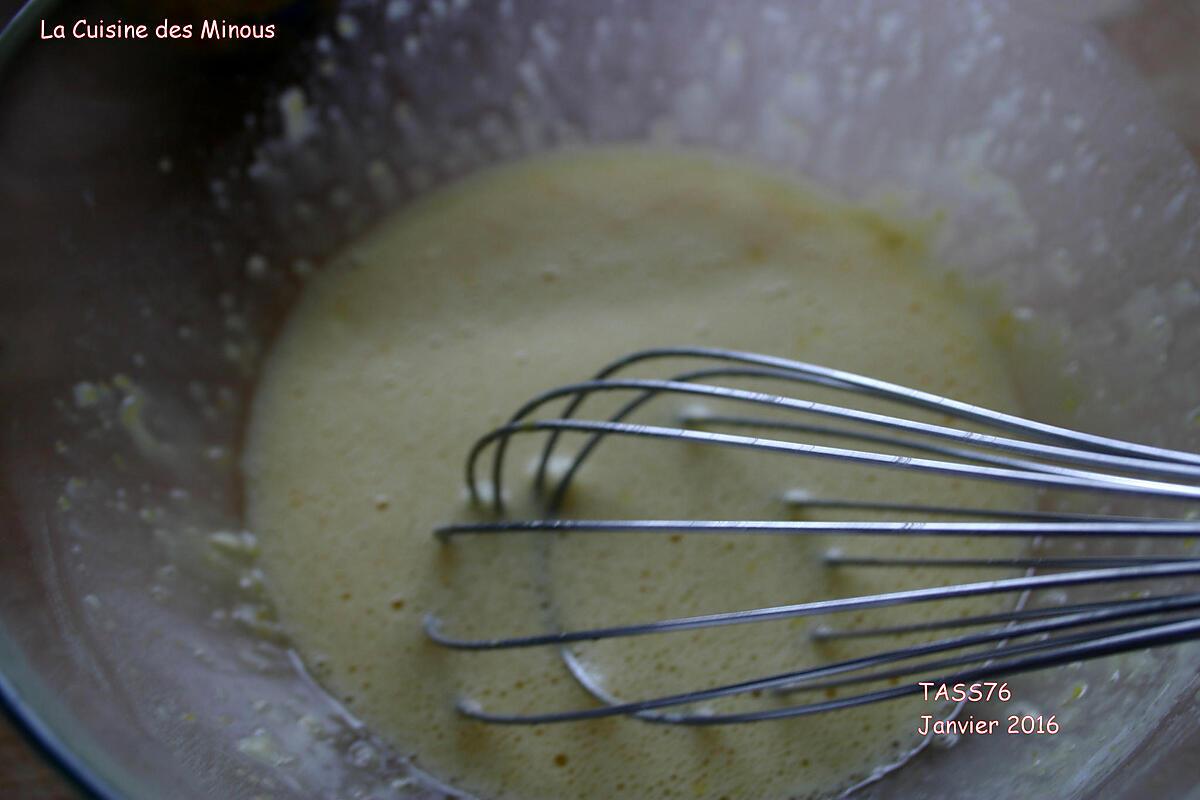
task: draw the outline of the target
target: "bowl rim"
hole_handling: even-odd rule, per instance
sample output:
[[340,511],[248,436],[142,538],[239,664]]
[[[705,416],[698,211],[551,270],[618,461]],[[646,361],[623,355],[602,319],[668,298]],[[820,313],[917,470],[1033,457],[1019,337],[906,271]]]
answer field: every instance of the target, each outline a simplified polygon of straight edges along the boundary
[[[0,672],[0,718],[6,718],[24,741],[59,775],[64,778],[85,797],[101,800],[117,800],[120,796],[97,775],[95,770],[88,767],[76,753],[23,698],[12,679],[5,672]],[[8,645],[12,640],[6,632],[0,630],[0,638]]]
[[6,24],[0,25],[0,72],[7,65],[26,42],[32,37],[35,23],[54,10],[59,4],[61,0],[26,0]]

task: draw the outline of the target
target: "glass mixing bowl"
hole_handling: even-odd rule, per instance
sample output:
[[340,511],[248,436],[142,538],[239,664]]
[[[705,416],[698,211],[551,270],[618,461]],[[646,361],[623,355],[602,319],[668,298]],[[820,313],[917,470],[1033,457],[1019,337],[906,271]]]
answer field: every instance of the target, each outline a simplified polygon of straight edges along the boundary
[[[1193,160],[1157,119],[1152,101],[1098,35],[1040,4],[966,1],[698,2],[349,1],[302,45],[5,41],[11,61],[0,83],[1,316],[0,471],[0,695],[51,755],[96,794],[132,797],[398,797],[419,795],[406,756],[375,738],[318,688],[288,649],[255,566],[253,535],[242,529],[238,448],[256,365],[307,271],[390,209],[433,186],[495,162],[567,144],[639,140],[731,150],[818,181],[863,203],[946,216],[938,258],[1016,311],[999,323],[1012,344],[1014,376],[1032,416],[1179,448],[1200,449],[1200,275],[1200,185]],[[1064,733],[1047,740],[995,737],[924,749],[911,764],[864,790],[864,796],[1184,796],[1198,785],[1197,645],[1183,645],[1013,679],[1025,708],[1057,713]],[[52,14],[68,20],[107,9],[75,3]],[[1045,387],[1064,383],[1074,386],[1069,403]]]

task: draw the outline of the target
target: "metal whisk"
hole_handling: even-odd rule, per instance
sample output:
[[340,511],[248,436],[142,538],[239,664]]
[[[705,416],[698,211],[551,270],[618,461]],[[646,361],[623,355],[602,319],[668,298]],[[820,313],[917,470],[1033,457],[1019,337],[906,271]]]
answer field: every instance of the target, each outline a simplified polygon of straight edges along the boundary
[[[684,347],[638,351],[605,366],[593,379],[544,391],[520,407],[507,423],[478,439],[466,460],[466,483],[476,504],[485,502],[477,469],[491,448],[491,506],[502,516],[505,457],[512,438],[536,433],[547,437],[534,475],[534,488],[545,500],[545,518],[454,524],[437,529],[439,539],[524,532],[815,535],[1158,538],[1180,541],[1200,536],[1197,516],[1148,517],[943,507],[794,496],[786,499],[809,510],[830,509],[957,516],[957,521],[831,520],[556,519],[573,477],[599,444],[610,436],[664,439],[1043,487],[1200,502],[1200,455],[1112,439],[1045,424],[852,373],[766,355],[719,349]],[[629,714],[650,722],[701,725],[736,723],[801,716],[922,692],[917,678],[879,690],[757,711],[721,714],[692,712],[686,707],[703,701],[767,690],[798,692],[839,688],[908,676],[948,684],[992,678],[1200,637],[1200,592],[1172,593],[1045,608],[1016,607],[1009,612],[855,631],[820,625],[811,635],[824,639],[885,638],[920,631],[981,629],[928,642],[742,682],[631,702],[614,699],[592,679],[566,646],[574,643],[1005,593],[1021,596],[1035,590],[1200,575],[1200,557],[1174,555],[963,559],[852,558],[834,548],[824,556],[829,568],[910,566],[1023,568],[1024,576],[653,621],[639,624],[480,640],[457,639],[443,631],[442,620],[428,615],[425,624],[430,639],[449,648],[477,651],[557,645],[574,678],[599,701],[596,707],[525,715],[491,713],[472,702],[462,701],[458,710],[469,717],[495,723],[552,723]],[[999,431],[986,433],[792,397],[719,385],[716,381],[748,378],[822,387],[934,412]],[[625,422],[635,410],[664,394],[709,398],[787,412],[795,419],[687,414],[675,428]],[[632,365],[671,359],[697,360],[697,368],[665,379],[630,379],[617,376]],[[607,420],[575,417],[588,396],[616,392],[630,396]],[[807,443],[790,437],[813,434],[923,453],[921,457]],[[587,434],[563,473],[551,480],[549,466],[563,432]],[[567,402],[558,417],[541,418],[534,415],[556,400]],[[767,430],[784,439],[745,435],[745,429]],[[1067,570],[1034,575],[1036,569]],[[836,424],[813,424],[820,417]],[[836,427],[838,420],[858,428]]]

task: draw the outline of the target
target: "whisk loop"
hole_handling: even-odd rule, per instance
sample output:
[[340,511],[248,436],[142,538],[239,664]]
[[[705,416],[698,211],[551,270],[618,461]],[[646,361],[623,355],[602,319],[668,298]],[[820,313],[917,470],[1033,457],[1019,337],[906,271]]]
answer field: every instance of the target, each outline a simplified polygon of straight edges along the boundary
[[[1042,423],[857,374],[766,355],[714,348],[661,348],[636,352],[609,364],[589,380],[544,391],[521,406],[505,424],[477,439],[466,460],[466,483],[474,501],[484,502],[477,471],[490,448],[492,507],[504,513],[504,472],[510,442],[517,436],[545,436],[532,483],[545,502],[546,518],[446,524],[434,532],[441,540],[520,533],[814,535],[1140,538],[1186,542],[1200,535],[1200,521],[1193,516],[1157,517],[967,508],[810,497],[798,491],[782,500],[809,513],[820,510],[953,516],[954,520],[813,520],[567,519],[555,517],[576,474],[592,453],[608,436],[664,440],[1055,489],[1200,502],[1200,455],[1094,435]],[[455,650],[482,650],[558,646],[570,674],[598,701],[597,707],[526,715],[492,713],[467,700],[458,709],[469,717],[495,723],[551,723],[630,715],[649,722],[697,725],[730,724],[802,716],[921,692],[916,680],[858,694],[746,712],[720,714],[686,708],[709,700],[767,690],[788,694],[833,689],[912,676],[947,683],[1007,675],[1200,637],[1200,593],[1178,593],[1048,608],[1017,608],[1003,613],[853,631],[820,625],[811,632],[816,639],[885,638],[916,632],[994,626],[989,629],[752,680],[631,702],[611,696],[584,668],[568,644],[830,614],[986,595],[1025,594],[1055,588],[1200,576],[1200,558],[1175,554],[967,559],[850,556],[834,547],[823,558],[829,569],[880,569],[910,567],[1026,569],[1022,576],[653,621],[636,624],[483,639],[461,639],[444,632],[441,620],[429,615],[424,626],[432,641]],[[732,379],[814,386],[938,414],[998,431],[987,433],[839,405],[712,383]],[[684,396],[739,404],[787,415],[765,418],[687,411],[677,428],[626,422],[634,412],[661,396]],[[624,369],[648,362],[679,359],[705,362],[701,367],[660,379],[617,377]],[[588,396],[620,392],[631,397],[606,419],[576,418]],[[551,480],[549,466],[565,432],[586,435],[560,476]],[[751,434],[812,436],[920,453],[910,455]],[[566,400],[557,417],[535,417],[546,405]],[[856,427],[812,423],[812,419],[831,420]]]

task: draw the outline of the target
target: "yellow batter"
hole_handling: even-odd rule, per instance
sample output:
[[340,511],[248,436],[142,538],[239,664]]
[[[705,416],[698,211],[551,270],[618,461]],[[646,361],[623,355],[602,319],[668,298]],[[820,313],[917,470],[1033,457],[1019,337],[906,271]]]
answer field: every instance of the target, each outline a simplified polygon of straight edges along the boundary
[[[641,347],[694,344],[758,351],[823,363],[1013,411],[1014,401],[997,352],[959,293],[928,272],[923,237],[872,214],[833,203],[759,171],[702,155],[623,148],[546,157],[481,174],[412,205],[312,282],[270,357],[257,397],[247,451],[250,526],[261,536],[266,573],[285,624],[315,675],[368,724],[445,782],[485,798],[783,798],[833,795],[915,748],[919,715],[937,712],[918,699],[784,722],[702,729],[661,726],[625,719],[533,727],[500,727],[465,721],[452,707],[464,695],[492,710],[518,713],[584,707],[592,701],[568,676],[553,649],[487,653],[452,653],[426,641],[422,616],[436,611],[455,637],[536,633],[549,615],[567,627],[617,624],[1000,575],[990,572],[831,570],[819,558],[833,543],[853,552],[980,554],[1012,550],[1012,543],[730,536],[460,538],[441,546],[430,535],[435,525],[472,516],[463,499],[462,461],[472,441],[541,389],[585,378],[607,361]],[[580,475],[567,512],[584,517],[787,518],[780,494],[798,488],[819,495],[1012,508],[1024,499],[1015,490],[989,484],[675,444],[625,440],[606,442]],[[813,620],[799,620],[606,642],[577,649],[591,673],[620,698],[633,699],[790,670],[863,652],[879,642],[816,646],[805,634]],[[1000,600],[842,615],[835,624],[876,624],[995,609]],[[530,438],[513,449],[507,487],[519,505],[537,442]],[[802,694],[734,699],[708,704],[716,712],[814,700]],[[638,420],[666,425],[695,400],[662,399],[648,406]],[[664,377],[695,365],[676,361],[631,373]],[[829,394],[792,388],[790,392],[821,400]]]

